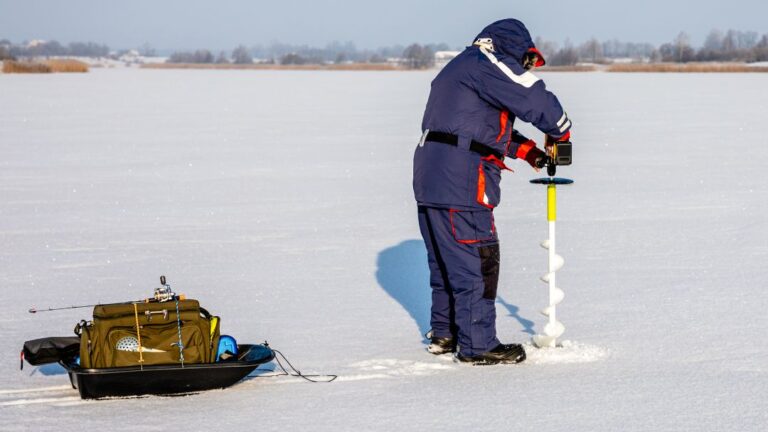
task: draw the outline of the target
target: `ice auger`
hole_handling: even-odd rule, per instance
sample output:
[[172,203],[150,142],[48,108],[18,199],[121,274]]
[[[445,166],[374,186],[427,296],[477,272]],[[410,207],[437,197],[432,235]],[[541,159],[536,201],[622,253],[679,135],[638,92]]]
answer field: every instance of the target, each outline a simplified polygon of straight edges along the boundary
[[570,143],[567,143],[567,163],[558,163],[557,144],[554,150],[554,157],[547,157],[547,172],[550,177],[531,180],[530,183],[547,185],[547,217],[549,229],[549,238],[541,243],[541,247],[548,250],[548,272],[539,279],[548,284],[549,305],[540,311],[544,316],[548,317],[548,321],[543,330],[543,334],[538,334],[533,337],[534,344],[539,347],[557,347],[557,338],[561,336],[565,329],[564,325],[557,320],[556,307],[564,299],[564,291],[556,286],[556,273],[564,264],[564,258],[556,253],[555,227],[556,219],[556,185],[572,184],[574,180],[563,178],[554,177],[557,165],[570,165],[571,152]]

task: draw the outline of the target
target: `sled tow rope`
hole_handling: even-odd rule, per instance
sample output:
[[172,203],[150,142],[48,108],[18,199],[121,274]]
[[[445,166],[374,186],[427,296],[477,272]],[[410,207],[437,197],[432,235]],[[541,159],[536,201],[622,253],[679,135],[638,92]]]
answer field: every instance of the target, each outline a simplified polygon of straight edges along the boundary
[[140,328],[138,316],[138,308],[136,303],[134,303],[135,322],[137,333],[137,338],[139,357],[139,362],[141,370],[143,370],[143,361],[144,363],[143,355],[143,351],[141,341]]
[[[325,374],[315,374],[307,375],[302,373],[293,366],[282,352],[272,349],[275,354],[274,360],[282,371],[282,373],[278,373],[271,375],[265,375],[261,377],[267,378],[281,376],[288,376],[297,377],[313,383],[330,383],[339,377],[337,375]],[[284,360],[288,367],[287,369],[280,360],[280,357]],[[256,369],[269,372],[274,372],[274,370],[264,369]],[[264,346],[269,347],[269,344],[265,341]]]
[[184,359],[183,350],[184,346],[182,340],[181,328],[181,324],[179,312],[179,300],[178,295],[175,299],[175,303],[177,319],[178,342],[179,352],[179,359],[181,363],[182,369],[184,366]]

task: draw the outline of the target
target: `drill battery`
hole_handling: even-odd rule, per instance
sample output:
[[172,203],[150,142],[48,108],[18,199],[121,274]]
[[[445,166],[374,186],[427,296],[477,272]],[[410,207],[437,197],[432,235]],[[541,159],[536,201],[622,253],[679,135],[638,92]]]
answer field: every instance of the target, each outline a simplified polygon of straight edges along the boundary
[[571,165],[572,161],[572,146],[571,142],[567,141],[557,142],[553,144],[550,159],[552,165]]

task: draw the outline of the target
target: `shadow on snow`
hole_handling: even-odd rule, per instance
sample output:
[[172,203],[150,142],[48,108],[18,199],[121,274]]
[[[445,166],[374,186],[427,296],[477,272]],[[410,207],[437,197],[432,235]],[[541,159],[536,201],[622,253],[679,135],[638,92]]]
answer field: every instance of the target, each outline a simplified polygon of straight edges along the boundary
[[405,309],[416,323],[421,334],[425,334],[430,328],[431,289],[429,283],[429,274],[425,244],[420,240],[406,240],[395,246],[384,249],[378,254],[376,278],[380,286]]
[[50,364],[46,364],[39,366],[35,368],[31,371],[30,376],[32,376],[36,374],[40,374],[46,376],[63,375],[68,373],[60,364],[56,363],[52,363]]
[[519,314],[519,307],[513,304],[506,302],[500,295],[497,299],[497,303],[501,304],[508,310],[509,316],[513,318],[518,321],[523,328],[521,331],[528,334],[532,336],[535,334],[534,327],[535,323],[532,321],[522,317]]
[[[419,331],[423,336],[430,328],[431,290],[429,286],[429,272],[427,262],[426,248],[422,240],[412,240],[403,241],[395,246],[384,249],[378,254],[376,278],[380,286],[394,299],[400,304],[416,323]],[[523,327],[522,332],[534,335],[534,322],[519,315],[519,307],[506,301],[499,296],[496,301],[506,308],[510,317],[514,318]]]

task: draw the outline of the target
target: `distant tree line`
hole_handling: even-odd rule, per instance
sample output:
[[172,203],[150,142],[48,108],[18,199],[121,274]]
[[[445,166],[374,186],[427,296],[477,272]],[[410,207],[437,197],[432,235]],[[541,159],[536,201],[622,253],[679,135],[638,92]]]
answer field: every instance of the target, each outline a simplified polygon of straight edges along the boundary
[[422,46],[418,44],[412,44],[405,49],[402,55],[404,62],[404,66],[411,69],[424,69],[432,67],[435,63],[434,52],[432,48],[428,46]]
[[32,57],[66,56],[87,57],[105,57],[109,55],[110,50],[108,46],[89,42],[74,42],[64,45],[55,40],[21,44],[12,44],[7,38],[0,41],[0,59],[5,58]]
[[[7,40],[4,40],[0,41],[0,61],[5,60],[9,60],[14,59],[10,52],[10,42],[6,41]],[[7,45],[3,42],[8,42],[8,44]]]
[[562,46],[539,38],[535,42],[538,49],[544,53],[548,65],[554,66],[571,65],[581,62],[601,63],[609,62],[618,58],[624,58],[657,62],[678,62],[682,63],[695,61],[702,62],[714,61],[727,62],[745,62],[768,61],[768,34],[761,37],[757,32],[729,30],[724,33],[719,30],[712,30],[701,47],[697,49],[692,46],[688,35],[682,31],[672,41],[656,47],[647,43],[627,43],[616,40],[601,42],[593,38],[577,46],[567,41]]
[[[302,61],[306,63],[384,63],[391,59],[399,59],[405,57],[404,53],[408,47],[401,45],[386,46],[375,49],[359,49],[352,41],[342,42],[335,41],[321,48],[313,47],[306,45],[295,45],[280,43],[274,43],[267,45],[260,44],[249,48],[254,58],[273,61],[280,64],[284,58],[290,61]],[[449,46],[445,44],[426,44],[421,47],[432,51],[449,50]]]
[[690,38],[686,33],[682,32],[670,43],[663,44],[659,49],[658,55],[661,61],[678,62],[705,61],[732,61],[747,62],[768,61],[768,34],[761,37],[755,32],[745,32],[730,30],[725,33],[718,30],[712,30],[708,35],[702,47],[696,50],[690,45]]
[[255,62],[270,64],[297,65],[312,64],[368,63],[385,63],[393,59],[401,59],[405,66],[416,69],[434,66],[434,52],[451,49],[445,44],[429,44],[425,45],[413,44],[407,47],[400,45],[379,48],[375,50],[357,49],[352,42],[333,42],[322,48],[313,47],[306,45],[295,45],[280,43],[273,43],[269,45],[256,45],[249,48],[243,45],[238,46],[229,54],[225,51],[220,52],[216,57],[210,50],[182,51],[173,53],[168,59],[168,63],[223,63],[246,64]]
[[179,52],[175,52],[170,55],[167,60],[168,63],[196,63],[200,64],[213,63],[222,64],[226,63],[243,64],[248,64],[253,63],[253,59],[249,51],[246,47],[241,45],[235,48],[230,56],[226,51],[222,51],[216,56],[210,51],[206,49],[201,49],[193,51]]
[[214,63],[214,56],[210,51],[206,50],[197,50],[192,52],[174,52],[167,60],[168,63]]

